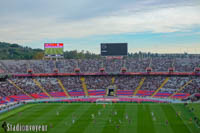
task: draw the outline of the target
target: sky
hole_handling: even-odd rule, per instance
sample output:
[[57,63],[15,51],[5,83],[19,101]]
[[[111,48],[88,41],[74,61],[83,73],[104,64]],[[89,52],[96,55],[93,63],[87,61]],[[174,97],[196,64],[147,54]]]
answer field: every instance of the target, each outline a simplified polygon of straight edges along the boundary
[[100,43],[113,43],[128,42],[128,52],[140,52],[138,51],[157,53],[181,53],[185,52],[192,53],[200,53],[200,0],[0,0],[0,41],[2,42],[17,43],[24,46],[28,46],[34,48],[43,48],[44,43],[56,43],[54,42],[64,43],[65,50],[87,50],[94,53],[100,53]]

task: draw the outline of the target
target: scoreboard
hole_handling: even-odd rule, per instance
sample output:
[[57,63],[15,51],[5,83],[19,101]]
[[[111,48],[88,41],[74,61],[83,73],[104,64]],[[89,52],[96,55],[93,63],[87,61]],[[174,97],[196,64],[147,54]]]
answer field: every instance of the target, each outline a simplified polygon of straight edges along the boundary
[[126,43],[101,43],[101,56],[126,56],[128,53],[128,44]]
[[46,56],[63,56],[63,54],[64,44],[62,43],[44,43],[45,55]]
[[62,43],[45,43],[44,46],[45,44],[45,48],[61,48],[59,47],[63,48],[64,44]]

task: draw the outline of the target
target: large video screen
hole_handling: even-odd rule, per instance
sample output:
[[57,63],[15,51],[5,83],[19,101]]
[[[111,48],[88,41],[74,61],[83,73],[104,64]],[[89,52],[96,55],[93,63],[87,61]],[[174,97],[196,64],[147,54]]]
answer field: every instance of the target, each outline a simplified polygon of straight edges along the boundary
[[128,44],[126,43],[101,43],[101,55],[104,56],[126,56],[128,53]]
[[62,43],[46,43],[44,44],[45,52],[45,56],[62,56],[63,54],[64,44]]

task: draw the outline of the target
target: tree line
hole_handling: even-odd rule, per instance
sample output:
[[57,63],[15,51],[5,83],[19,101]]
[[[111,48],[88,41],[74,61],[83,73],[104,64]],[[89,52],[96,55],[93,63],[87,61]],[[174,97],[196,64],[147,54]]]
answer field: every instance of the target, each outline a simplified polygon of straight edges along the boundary
[[[35,49],[25,46],[25,47],[18,44],[12,44],[5,42],[0,42],[0,60],[9,60],[7,59],[16,60],[24,60],[39,59],[43,59],[44,55],[44,50],[42,49]],[[163,57],[167,57],[171,58],[175,57],[179,57],[186,58],[184,57],[193,58],[195,57],[200,58],[200,54],[195,54],[197,55],[185,53],[181,54],[160,54],[156,53],[144,52],[138,51],[140,52],[132,53],[128,53],[128,57],[133,58],[144,58]],[[73,51],[64,51],[64,58],[67,59],[98,59],[102,57],[98,54],[92,53],[88,51],[83,51],[83,50],[80,52],[76,50],[71,50]]]

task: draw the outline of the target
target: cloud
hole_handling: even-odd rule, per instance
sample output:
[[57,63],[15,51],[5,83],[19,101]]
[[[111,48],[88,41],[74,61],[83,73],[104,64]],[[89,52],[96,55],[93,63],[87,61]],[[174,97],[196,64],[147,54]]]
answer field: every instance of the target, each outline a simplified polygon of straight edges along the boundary
[[150,46],[152,47],[148,47],[136,48],[138,47],[133,48],[129,48],[129,52],[136,52],[140,51],[145,52],[160,53],[183,53],[187,52],[185,53],[195,54],[199,54],[200,49],[199,45],[200,47],[200,43],[190,43],[190,45],[186,45],[181,43],[182,44],[173,43],[168,44],[162,45],[156,44],[152,46],[154,47]]
[[165,33],[187,31],[195,27],[200,25],[200,6],[195,4],[197,0],[176,0],[178,1],[167,0],[164,2],[161,0],[135,1],[131,0],[124,1],[118,0],[103,1],[84,0],[86,1],[78,0],[74,1],[70,0],[66,2],[64,0],[52,1],[43,0],[34,2],[29,0],[17,3],[16,0],[10,7],[8,11],[5,7],[11,3],[11,1],[1,4],[0,8],[0,40],[4,41],[21,43],[21,44],[51,39],[54,40],[61,38],[82,38],[97,35],[107,35],[129,33],[149,32],[156,33]]

